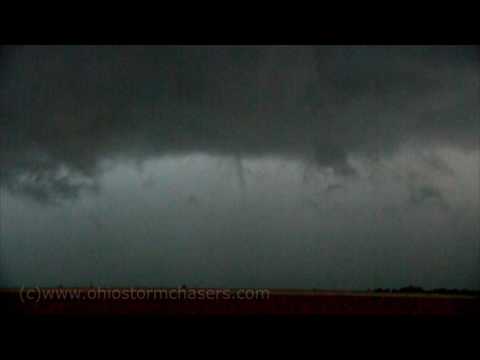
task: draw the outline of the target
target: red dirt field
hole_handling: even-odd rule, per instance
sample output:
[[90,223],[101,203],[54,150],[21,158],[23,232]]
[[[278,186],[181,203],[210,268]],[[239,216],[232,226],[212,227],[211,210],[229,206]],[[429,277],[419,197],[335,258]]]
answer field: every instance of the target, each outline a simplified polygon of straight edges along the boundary
[[[48,299],[37,297],[39,290],[33,289],[27,294],[25,289],[2,289],[0,293],[1,310],[3,314],[15,316],[36,315],[108,315],[159,315],[163,316],[178,315],[305,315],[338,316],[424,316],[480,318],[480,298],[471,296],[420,294],[393,294],[358,292],[286,290],[269,290],[268,296],[263,295],[251,300],[226,298],[206,299],[131,299],[96,297],[87,298],[86,294],[93,289],[75,289],[77,293],[82,295],[74,299]],[[108,289],[119,293],[122,289]],[[192,292],[200,289],[187,289]],[[68,292],[74,289],[62,289]],[[209,289],[213,291],[221,291],[217,289]],[[49,291],[54,289],[41,289]]]

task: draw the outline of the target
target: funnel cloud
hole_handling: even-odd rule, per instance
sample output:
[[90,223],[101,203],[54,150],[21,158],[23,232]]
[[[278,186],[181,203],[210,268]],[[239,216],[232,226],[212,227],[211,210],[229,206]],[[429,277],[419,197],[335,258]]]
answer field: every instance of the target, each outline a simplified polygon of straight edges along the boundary
[[0,190],[0,286],[178,286],[358,289],[414,285],[430,288],[480,288],[479,176],[480,172],[480,48],[476,46],[23,46],[3,48],[0,54]]

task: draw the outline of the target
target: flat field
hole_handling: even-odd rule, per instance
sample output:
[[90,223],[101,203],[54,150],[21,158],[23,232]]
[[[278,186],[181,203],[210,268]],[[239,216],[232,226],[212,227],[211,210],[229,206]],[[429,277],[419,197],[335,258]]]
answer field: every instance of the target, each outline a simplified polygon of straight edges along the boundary
[[[198,296],[199,289],[187,289],[197,293],[196,298],[176,296],[176,298],[145,298],[144,294],[141,299],[129,297],[115,296],[115,294],[123,294],[124,289],[109,289],[109,296],[95,294],[91,289],[41,289],[42,293],[50,296],[39,296],[39,289],[6,289],[0,290],[1,313],[9,315],[62,315],[82,316],[89,315],[158,315],[162,316],[179,315],[306,315],[333,316],[427,316],[480,318],[480,298],[473,296],[426,294],[410,294],[339,291],[283,290],[268,290],[249,299],[234,298],[235,290],[219,289],[210,289],[212,293],[231,294],[227,297],[203,298]],[[60,290],[62,294],[74,292],[75,296],[52,296]],[[148,290],[136,289],[142,295]],[[201,289],[204,293],[208,289]]]

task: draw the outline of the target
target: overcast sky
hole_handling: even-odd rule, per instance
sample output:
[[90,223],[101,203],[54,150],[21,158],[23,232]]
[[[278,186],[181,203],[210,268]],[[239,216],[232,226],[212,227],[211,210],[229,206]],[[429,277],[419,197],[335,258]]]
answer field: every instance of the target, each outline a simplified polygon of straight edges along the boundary
[[343,46],[311,47],[275,46],[238,47],[29,46],[4,48],[0,53],[1,198],[0,286],[178,286],[360,289],[414,285],[425,287],[480,288],[480,148],[480,47],[383,47]]

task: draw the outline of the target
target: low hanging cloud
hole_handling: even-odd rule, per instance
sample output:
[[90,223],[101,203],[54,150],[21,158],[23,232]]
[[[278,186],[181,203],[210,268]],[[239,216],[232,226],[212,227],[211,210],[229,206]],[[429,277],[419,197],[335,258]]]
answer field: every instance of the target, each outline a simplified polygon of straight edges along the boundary
[[[46,199],[56,194],[61,197],[73,196],[89,182],[80,183],[72,177],[89,178],[93,181],[100,172],[101,159],[121,157],[142,158],[196,152],[231,156],[235,160],[240,187],[246,188],[241,158],[269,156],[297,159],[318,169],[331,168],[338,176],[349,177],[356,173],[349,160],[350,156],[364,156],[374,160],[390,154],[406,143],[454,147],[466,150],[478,149],[480,56],[479,47],[344,47],[328,46],[306,47],[277,47],[83,46],[26,46],[6,48],[2,51],[0,74],[0,117],[2,132],[1,183],[13,190],[29,193],[38,199]],[[60,179],[56,174],[64,167],[69,173]],[[430,164],[440,170],[441,164],[432,160]]]

